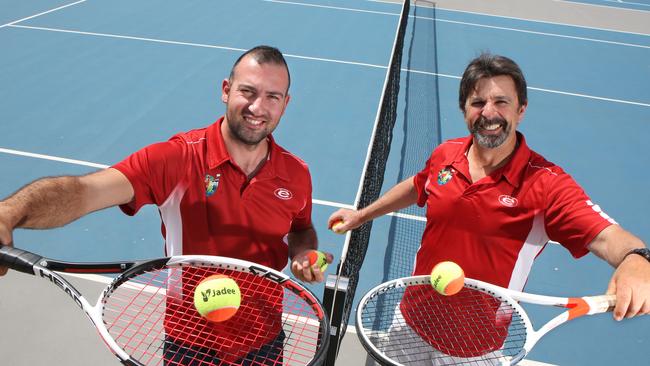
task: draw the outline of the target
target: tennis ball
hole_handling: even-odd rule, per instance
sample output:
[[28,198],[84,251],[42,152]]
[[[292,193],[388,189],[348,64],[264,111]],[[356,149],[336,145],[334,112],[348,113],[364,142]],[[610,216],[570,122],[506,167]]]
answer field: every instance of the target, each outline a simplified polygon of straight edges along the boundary
[[213,322],[222,322],[232,317],[237,311],[241,302],[241,293],[239,287],[235,281],[229,277],[224,275],[212,275],[202,280],[195,289],[194,296],[194,305],[200,315]]
[[432,285],[437,292],[443,295],[447,296],[456,294],[463,288],[465,276],[461,267],[456,263],[449,261],[445,261],[437,264],[432,270],[430,280]]
[[340,226],[342,226],[344,222],[341,220],[339,220],[332,224],[331,230],[335,233],[339,234],[343,234],[347,231],[343,230],[339,230]]
[[316,250],[311,250],[311,251],[307,253],[307,255],[310,265],[312,266],[315,264],[317,264],[322,272],[326,272],[325,271],[328,265],[326,256],[323,252]]

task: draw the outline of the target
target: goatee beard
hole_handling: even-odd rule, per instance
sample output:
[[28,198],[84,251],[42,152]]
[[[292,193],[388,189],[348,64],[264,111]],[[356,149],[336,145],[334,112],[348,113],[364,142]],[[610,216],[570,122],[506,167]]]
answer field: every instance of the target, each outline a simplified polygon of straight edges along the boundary
[[[486,148],[496,148],[502,145],[510,134],[511,126],[504,118],[496,118],[488,119],[481,115],[475,122],[470,130],[471,133],[479,145]],[[486,128],[486,127],[495,124],[499,124],[501,129],[500,133],[496,135],[482,135],[480,131]]]

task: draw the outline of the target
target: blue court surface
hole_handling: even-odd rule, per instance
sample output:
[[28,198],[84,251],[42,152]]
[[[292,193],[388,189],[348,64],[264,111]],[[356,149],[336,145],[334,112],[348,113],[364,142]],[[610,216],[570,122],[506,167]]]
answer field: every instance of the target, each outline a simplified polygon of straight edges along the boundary
[[[285,53],[292,75],[291,102],[275,134],[277,142],[309,163],[314,187],[314,220],[322,248],[339,256],[345,239],[326,230],[327,217],[338,208],[354,205],[395,36],[401,5],[394,1],[345,0],[204,0],[182,1],[127,0],[48,0],[36,1],[0,0],[0,164],[3,173],[0,194],[3,198],[30,181],[43,176],[82,174],[116,163],[135,150],[179,132],[208,125],[221,116],[220,86],[238,55],[257,44],[275,45]],[[468,134],[457,104],[458,82],[468,61],[483,51],[506,55],[521,65],[529,85],[529,106],[521,128],[531,147],[569,172],[603,210],[648,244],[650,240],[647,209],[650,205],[650,155],[646,150],[650,129],[650,3],[646,0],[629,1],[586,0],[570,2],[585,9],[575,17],[629,14],[647,18],[646,32],[605,29],[535,20],[535,8],[528,17],[490,15],[483,12],[451,10],[454,1],[418,2],[411,10],[404,47],[398,115],[383,190],[421,169],[432,148],[443,140]],[[159,219],[155,207],[148,207],[131,219],[115,208],[95,213],[62,228],[46,231],[15,231],[15,245],[57,259],[76,261],[103,261],[152,258],[164,255]],[[614,322],[609,314],[578,320],[554,331],[538,344],[529,358],[540,362],[563,365],[646,365],[650,355],[650,317]],[[528,292],[562,296],[603,294],[613,268],[591,254],[577,261],[558,245],[550,244],[538,258],[526,288]],[[376,219],[356,297],[395,274],[390,259],[395,249],[393,226],[406,219],[420,224],[424,210],[411,208],[406,216]],[[532,321],[548,319],[556,310],[532,309]],[[535,6],[552,9],[561,2],[541,1]],[[323,295],[323,285],[311,286],[318,297]],[[408,246],[417,245],[417,233],[410,236]],[[413,126],[415,119],[426,123]]]

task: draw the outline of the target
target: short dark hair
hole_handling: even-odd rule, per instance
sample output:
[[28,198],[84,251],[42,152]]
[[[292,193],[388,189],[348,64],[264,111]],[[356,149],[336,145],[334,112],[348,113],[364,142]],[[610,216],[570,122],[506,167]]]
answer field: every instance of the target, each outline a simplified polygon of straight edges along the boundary
[[288,82],[287,91],[288,91],[291,81],[289,69],[285,59],[280,50],[274,47],[264,45],[260,45],[250,49],[244,53],[237,59],[232,68],[229,76],[229,80],[232,81],[236,67],[245,57],[249,55],[260,65],[268,63],[284,66],[287,72]]
[[464,72],[460,83],[459,94],[459,107],[465,113],[465,104],[466,100],[470,94],[475,88],[477,83],[480,79],[493,77],[503,75],[510,76],[514,82],[520,106],[527,103],[527,85],[523,73],[518,65],[512,60],[506,57],[498,55],[493,55],[489,53],[483,53],[471,61]]

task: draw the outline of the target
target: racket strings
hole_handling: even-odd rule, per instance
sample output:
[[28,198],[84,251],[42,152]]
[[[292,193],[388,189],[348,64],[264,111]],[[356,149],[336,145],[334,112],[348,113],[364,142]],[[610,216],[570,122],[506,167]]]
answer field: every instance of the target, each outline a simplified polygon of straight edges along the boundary
[[[182,268],[161,268],[138,274],[107,293],[104,302],[104,321],[109,332],[119,346],[134,358],[146,365],[305,365],[311,362],[320,346],[321,318],[312,305],[293,291],[284,288],[273,281],[248,273],[230,269],[195,266]],[[222,322],[211,322],[201,316],[194,307],[193,298],[195,287],[205,278],[216,273],[228,276],[237,282],[242,294],[240,308],[232,318]]]
[[479,291],[467,288],[453,296],[441,296],[428,284],[389,288],[371,299],[363,307],[361,316],[364,333],[376,349],[387,357],[405,365],[414,365],[426,361],[433,361],[433,365],[454,365],[459,364],[496,365],[518,354],[522,349],[526,339],[526,327],[523,319],[514,307],[506,302]]

